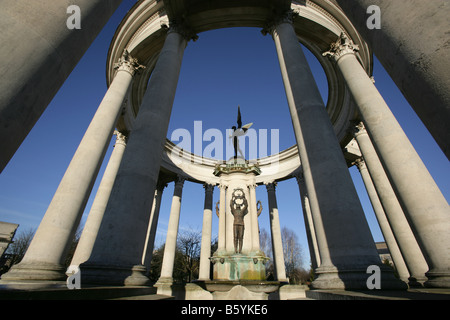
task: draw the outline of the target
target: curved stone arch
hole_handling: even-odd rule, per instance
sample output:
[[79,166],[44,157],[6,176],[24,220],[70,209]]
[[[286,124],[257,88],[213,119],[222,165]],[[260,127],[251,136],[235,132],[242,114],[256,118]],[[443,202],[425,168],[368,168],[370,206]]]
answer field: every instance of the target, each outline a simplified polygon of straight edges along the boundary
[[[265,2],[248,0],[235,2],[231,1],[227,5],[216,3],[203,7],[185,7],[175,1],[180,7],[173,6],[165,8],[162,1],[144,0],[133,7],[125,17],[117,30],[109,49],[107,67],[107,83],[111,83],[114,76],[114,64],[125,48],[143,64],[146,65],[146,69],[136,76],[125,103],[123,112],[118,123],[118,130],[129,131],[136,116],[148,83],[156,63],[166,35],[166,26],[170,24],[169,15],[174,16],[177,10],[187,10],[183,17],[188,25],[197,33],[205,32],[221,28],[238,27],[254,27],[265,28],[272,14],[271,9]],[[343,148],[353,139],[348,131],[349,122],[358,118],[356,109],[340,73],[333,62],[321,55],[343,31],[361,48],[357,56],[370,76],[372,69],[372,56],[369,49],[339,7],[330,1],[319,0],[309,1],[292,1],[290,7],[298,15],[294,22],[294,27],[300,42],[314,55],[321,65],[327,78],[329,93],[327,108],[337,136]],[[175,162],[170,154],[174,149],[174,144],[167,140],[163,160],[162,168],[170,174],[183,172],[189,176],[191,181],[215,181],[211,169],[217,161],[186,153]],[[266,170],[259,180],[281,180],[291,177],[292,173],[301,166],[296,145],[273,156],[257,160]],[[269,170],[267,164],[273,163],[283,158],[277,171]],[[202,159],[195,162],[191,159]],[[207,175],[204,170],[210,170]]]

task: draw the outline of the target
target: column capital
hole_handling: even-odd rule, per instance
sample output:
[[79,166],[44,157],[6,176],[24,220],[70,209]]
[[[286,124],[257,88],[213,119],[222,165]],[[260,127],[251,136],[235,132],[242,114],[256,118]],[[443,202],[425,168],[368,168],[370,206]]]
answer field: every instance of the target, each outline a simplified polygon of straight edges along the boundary
[[116,140],[115,144],[121,144],[125,146],[126,146],[127,140],[128,140],[128,136],[124,133],[116,130],[114,131],[114,135],[116,135]]
[[180,175],[178,176],[177,177],[175,181],[174,179],[175,185],[176,186],[181,186],[181,187],[183,186],[185,181],[186,181],[186,177]]
[[145,69],[145,66],[139,64],[137,59],[132,57],[129,53],[127,49],[125,49],[121,57],[118,62],[114,65],[114,69],[118,70],[119,71],[125,71],[129,73],[133,76],[142,69]]
[[172,20],[174,21],[170,21],[169,26],[166,24],[162,24],[161,27],[165,30],[166,30],[167,34],[173,33],[177,33],[179,34],[187,41],[193,40],[194,42],[198,40],[198,36],[194,30],[187,24],[183,22],[176,21]]
[[161,192],[169,185],[164,181],[158,181],[156,185],[156,191],[157,189],[160,193]]
[[359,46],[353,43],[353,42],[345,33],[341,33],[341,34],[337,40],[337,41],[331,44],[329,51],[324,52],[322,55],[324,56],[328,56],[333,58],[337,61],[343,56],[347,54],[353,54],[358,51],[359,51]]
[[203,188],[205,189],[205,193],[212,193],[214,189],[215,185],[214,183],[209,183],[207,182],[203,184]]
[[367,169],[367,166],[363,157],[357,159],[354,161],[354,165],[355,163],[357,167],[360,172],[365,169]]
[[226,191],[226,190],[228,187],[226,184],[220,183],[218,186],[220,190]]
[[249,183],[248,185],[247,183],[247,187],[250,189],[256,189],[257,185],[256,183]]
[[264,184],[266,187],[268,192],[274,192],[276,188],[277,184],[277,182],[275,181],[265,181]]
[[304,180],[303,168],[301,167],[291,175],[296,179],[298,184],[303,183],[304,183],[305,179]]
[[184,186],[184,181],[185,183],[186,178],[182,176],[178,176],[174,182],[174,196],[178,196],[181,198],[182,191]]
[[358,137],[358,136],[363,134],[367,134],[367,132],[364,123],[361,121],[355,121],[353,126],[351,126],[351,131],[354,137]]
[[273,33],[278,25],[285,23],[293,24],[295,18],[299,16],[299,13],[291,9],[288,10],[276,13],[273,16],[265,25],[261,31],[261,32],[264,36],[268,34],[274,35],[273,34]]

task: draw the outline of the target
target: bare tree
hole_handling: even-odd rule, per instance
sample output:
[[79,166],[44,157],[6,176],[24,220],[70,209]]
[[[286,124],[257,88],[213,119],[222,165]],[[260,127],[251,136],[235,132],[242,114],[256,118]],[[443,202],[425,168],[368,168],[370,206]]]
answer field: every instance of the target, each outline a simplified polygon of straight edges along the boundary
[[299,243],[297,235],[291,230],[283,226],[282,231],[282,238],[284,259],[285,261],[286,274],[290,280],[291,283],[297,284],[306,281],[309,277],[308,271],[304,270],[303,265],[303,251],[301,246]]
[[199,262],[200,257],[201,241],[201,233],[197,231],[189,230],[181,233],[178,237],[177,243],[178,249],[183,255],[181,266],[186,275],[187,279],[184,279],[188,282],[192,282],[193,278],[198,276]]
[[23,230],[14,236],[13,241],[9,246],[6,253],[11,256],[11,260],[8,262],[10,268],[15,264],[18,264],[23,258],[30,244],[33,237],[36,231],[31,228]]
[[[283,251],[286,273],[286,275],[292,284],[304,283],[310,278],[309,271],[306,271],[303,267],[303,251],[296,234],[290,229],[283,227],[282,230],[282,237]],[[271,260],[265,263],[267,279],[270,280],[274,278],[273,249],[271,236],[265,229],[261,229],[260,234],[260,248]]]
[[268,279],[272,279],[273,277],[274,270],[273,259],[273,251],[272,246],[271,237],[267,230],[263,228],[263,229],[260,230],[260,248],[264,253],[270,260],[266,261],[265,264],[266,271],[266,275]]

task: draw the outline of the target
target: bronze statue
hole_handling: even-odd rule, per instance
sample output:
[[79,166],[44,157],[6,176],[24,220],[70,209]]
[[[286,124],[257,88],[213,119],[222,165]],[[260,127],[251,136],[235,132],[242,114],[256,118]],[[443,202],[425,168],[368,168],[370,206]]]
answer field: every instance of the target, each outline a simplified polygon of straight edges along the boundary
[[246,125],[242,126],[242,121],[241,117],[240,106],[238,106],[238,112],[237,123],[238,127],[234,126],[232,126],[233,132],[231,136],[233,139],[234,152],[235,152],[234,158],[237,158],[239,152],[242,158],[245,158],[239,146],[238,136],[244,136],[249,128],[251,127],[253,123],[250,123]]
[[245,227],[244,220],[245,215],[248,213],[248,203],[243,190],[239,188],[233,191],[232,199],[230,201],[231,212],[234,217],[233,229],[234,233],[234,243],[235,253],[241,253],[242,251],[243,239]]

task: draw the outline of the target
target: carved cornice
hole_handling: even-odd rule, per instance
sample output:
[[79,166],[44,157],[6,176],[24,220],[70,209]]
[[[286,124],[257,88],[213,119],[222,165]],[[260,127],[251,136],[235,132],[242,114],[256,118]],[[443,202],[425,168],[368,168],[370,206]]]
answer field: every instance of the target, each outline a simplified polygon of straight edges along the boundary
[[329,51],[327,51],[322,54],[323,56],[327,56],[333,58],[337,61],[342,57],[347,54],[354,54],[359,51],[359,46],[353,43],[354,42],[350,39],[348,37],[345,33],[341,33],[337,41],[331,44]]
[[142,69],[145,69],[145,66],[139,64],[137,59],[133,58],[129,53],[128,50],[125,49],[122,56],[119,60],[119,62],[114,65],[114,69],[118,70],[119,71],[125,71],[129,73],[133,76]]

